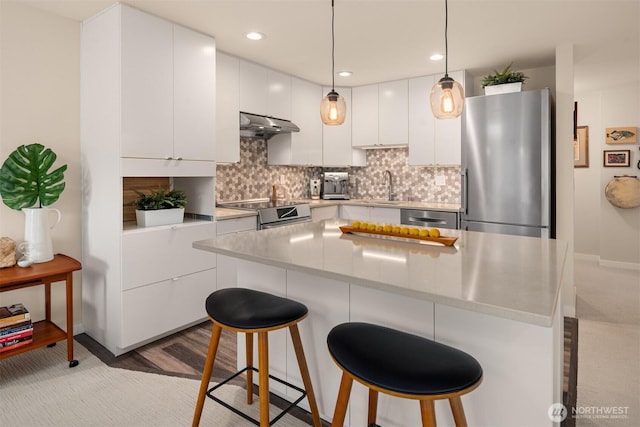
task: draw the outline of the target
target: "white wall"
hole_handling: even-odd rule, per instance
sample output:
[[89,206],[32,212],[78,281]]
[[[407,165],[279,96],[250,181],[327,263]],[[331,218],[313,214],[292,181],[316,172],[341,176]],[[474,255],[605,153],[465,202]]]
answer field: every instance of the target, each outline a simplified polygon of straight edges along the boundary
[[[576,212],[580,212],[575,221],[576,239],[576,253],[597,257],[604,264],[640,269],[640,208],[628,209],[616,208],[607,201],[604,195],[604,190],[609,181],[615,176],[626,174],[640,176],[640,171],[635,167],[640,158],[639,144],[611,145],[605,143],[606,127],[633,126],[640,127],[640,96],[633,96],[640,93],[640,66],[635,87],[627,84],[623,87],[611,88],[575,95],[578,106],[578,125],[589,127],[589,167],[575,169],[575,196]],[[603,168],[603,150],[631,150],[631,166],[627,168]]]
[[[53,206],[62,212],[62,220],[52,231],[53,248],[55,253],[65,253],[77,259],[81,258],[81,220],[79,118],[79,23],[68,19],[59,17],[16,2],[1,0],[0,5],[0,161],[4,162],[7,156],[19,145],[38,142],[52,149],[59,156],[56,165],[68,164],[65,174],[66,187],[60,198]],[[37,320],[44,318],[44,300],[42,287],[33,288],[0,294],[0,306],[20,302],[24,303]],[[7,236],[20,243],[24,237],[24,216],[22,212],[15,211],[0,203],[0,236]],[[64,285],[53,285],[52,318],[61,326],[66,327],[64,296]],[[74,275],[74,322],[77,326],[81,322],[81,275],[77,271]]]

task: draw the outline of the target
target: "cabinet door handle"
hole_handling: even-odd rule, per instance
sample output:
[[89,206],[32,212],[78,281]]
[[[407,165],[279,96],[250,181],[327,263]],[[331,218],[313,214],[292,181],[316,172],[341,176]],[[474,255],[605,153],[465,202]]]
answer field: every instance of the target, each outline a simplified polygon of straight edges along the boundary
[[181,157],[178,157],[174,159],[178,160],[183,160],[183,158]]
[[179,280],[179,277],[175,277],[171,279],[173,280],[171,281],[175,281],[174,282]]
[[166,159],[164,160],[170,160],[174,159],[170,156],[168,156],[164,158]]

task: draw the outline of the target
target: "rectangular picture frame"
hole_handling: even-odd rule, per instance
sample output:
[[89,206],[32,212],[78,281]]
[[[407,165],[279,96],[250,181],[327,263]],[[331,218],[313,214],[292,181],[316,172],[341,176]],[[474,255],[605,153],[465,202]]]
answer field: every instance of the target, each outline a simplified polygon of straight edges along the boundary
[[574,140],[574,168],[584,168],[589,167],[589,159],[588,136],[588,126],[578,126],[576,129],[576,136]]
[[605,142],[608,144],[635,144],[637,141],[637,127],[618,127],[616,128],[606,128],[606,137]]
[[603,167],[630,167],[630,150],[604,150],[603,155]]

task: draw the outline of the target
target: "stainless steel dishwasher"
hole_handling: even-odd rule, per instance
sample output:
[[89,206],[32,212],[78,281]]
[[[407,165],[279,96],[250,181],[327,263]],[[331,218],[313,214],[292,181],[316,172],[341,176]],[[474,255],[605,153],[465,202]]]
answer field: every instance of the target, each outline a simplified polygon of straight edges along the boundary
[[401,224],[427,227],[431,227],[453,229],[458,229],[458,213],[449,211],[422,210],[416,209],[401,209]]

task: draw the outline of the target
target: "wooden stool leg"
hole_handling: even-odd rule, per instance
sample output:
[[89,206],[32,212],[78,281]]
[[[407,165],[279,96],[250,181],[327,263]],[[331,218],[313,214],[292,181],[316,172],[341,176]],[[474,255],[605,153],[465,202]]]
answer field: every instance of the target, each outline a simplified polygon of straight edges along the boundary
[[300,336],[299,330],[297,324],[293,324],[289,328],[299,368],[307,395],[307,398],[315,427],[321,427],[321,421],[313,388]]
[[259,332],[258,334],[259,376],[259,390],[260,412],[260,427],[269,427],[270,423],[269,416],[269,383],[268,344],[268,332]]
[[204,404],[204,401],[210,380],[220,338],[222,329],[214,323],[213,325],[212,334],[208,350],[207,358],[206,358],[202,376],[200,388],[196,404],[192,426],[196,427],[199,425]]
[[436,427],[436,419],[434,409],[434,402],[431,400],[420,400],[420,405],[421,415],[423,427]]
[[369,389],[368,412],[368,419],[367,426],[376,425],[377,416],[378,394],[377,390]]
[[332,422],[332,427],[343,427],[349,400],[350,394],[353,382],[353,378],[345,372],[343,372],[337,401]]
[[[245,333],[245,339],[246,343],[245,346],[246,353],[245,358],[247,367],[253,367],[253,333]],[[253,370],[249,368],[246,372],[246,380],[247,400],[247,404],[251,405],[253,402]]]
[[453,397],[449,399],[450,406],[452,411],[456,427],[467,427],[467,423],[464,411],[461,400],[461,399],[458,395],[457,397]]

